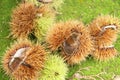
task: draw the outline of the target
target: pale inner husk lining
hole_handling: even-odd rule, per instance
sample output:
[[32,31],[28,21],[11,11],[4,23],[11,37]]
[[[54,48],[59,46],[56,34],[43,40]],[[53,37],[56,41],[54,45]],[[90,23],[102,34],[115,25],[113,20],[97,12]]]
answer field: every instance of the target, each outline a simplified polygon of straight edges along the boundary
[[[26,47],[18,49],[14,55],[13,57],[12,55],[12,58],[9,63],[9,68],[13,71],[19,67],[23,62],[24,64],[25,59],[27,58],[28,54],[26,54],[26,52],[29,48],[30,47]],[[17,58],[19,62],[16,63],[15,61],[17,61]],[[14,68],[14,64],[15,62],[15,66]]]

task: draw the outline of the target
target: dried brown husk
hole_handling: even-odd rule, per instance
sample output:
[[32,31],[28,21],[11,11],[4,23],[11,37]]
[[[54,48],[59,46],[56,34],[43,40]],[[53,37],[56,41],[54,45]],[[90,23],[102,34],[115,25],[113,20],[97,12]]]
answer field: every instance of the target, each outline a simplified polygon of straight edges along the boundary
[[117,50],[113,47],[111,48],[97,48],[94,52],[93,54],[94,58],[100,61],[106,61],[107,60],[114,59],[115,55],[116,57],[118,53]]
[[[8,75],[12,78],[16,80],[36,80],[38,78],[39,74],[39,72],[43,69],[44,65],[45,57],[46,54],[43,47],[39,45],[37,45],[37,44],[33,46],[33,44],[27,40],[20,40],[16,42],[12,45],[11,46],[6,52],[3,58],[3,68],[7,75]],[[18,68],[12,71],[9,66],[9,64],[15,53],[18,49],[22,48],[26,48],[27,47],[31,48],[27,50],[26,54],[28,54],[26,60],[25,58],[25,63],[29,64],[31,67],[26,66],[21,64],[21,65],[18,66]]]
[[[120,26],[119,19],[116,17],[115,17],[108,15],[104,15],[106,16],[100,15],[102,16],[99,16],[92,21],[88,26],[89,30],[90,30],[90,34],[94,37],[95,43],[98,47],[103,48],[105,47],[103,46],[108,46],[112,44],[116,41]],[[107,29],[102,33],[103,29],[105,26],[110,26],[108,25],[112,25],[116,26],[116,29],[109,28]]]
[[58,49],[58,47],[62,47],[63,42],[66,41],[67,38],[74,32],[78,33],[79,37],[78,40],[80,44],[79,46],[78,44],[78,49],[74,52],[76,53],[67,53],[63,50],[65,49],[62,49],[62,53],[61,53],[63,57],[67,62],[69,64],[74,64],[78,63],[83,60],[85,60],[85,57],[89,55],[90,54],[92,49],[93,49],[93,43],[91,39],[91,37],[88,30],[86,29],[82,22],[76,21],[66,21],[68,22],[57,23],[53,28],[49,30],[47,35],[46,40],[49,44],[51,49],[54,50]]
[[14,38],[27,38],[29,34],[33,32],[34,31],[35,23],[34,21],[36,17],[36,15],[38,11],[34,4],[30,3],[22,3],[20,4],[13,10],[12,17],[10,24],[12,24],[10,26],[11,34],[12,34]]

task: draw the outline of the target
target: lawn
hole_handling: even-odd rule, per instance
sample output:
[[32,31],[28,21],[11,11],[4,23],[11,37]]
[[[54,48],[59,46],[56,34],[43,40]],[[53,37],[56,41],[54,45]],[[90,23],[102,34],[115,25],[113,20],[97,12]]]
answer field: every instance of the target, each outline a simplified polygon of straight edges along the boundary
[[[13,40],[10,38],[8,38],[9,32],[10,34],[9,28],[10,16],[11,18],[10,14],[11,16],[12,9],[14,9],[16,5],[17,5],[19,1],[17,0],[0,0],[0,61],[2,59],[2,55],[4,54],[6,49],[10,44]],[[0,79],[3,80],[9,80],[3,72],[1,68],[0,70]],[[0,63],[1,65],[1,61]]]
[[[103,15],[109,14],[120,18],[120,1],[118,0],[65,0],[65,1],[60,10],[58,11],[62,14],[59,14],[57,17],[57,21],[77,20],[83,21],[85,25],[89,24],[95,17],[102,14]],[[81,74],[82,74],[86,76],[90,75],[94,75],[98,74],[102,72],[106,72],[102,74],[101,75],[104,80],[114,80],[111,78],[115,76],[113,75],[120,75],[120,56],[118,56],[113,60],[108,61],[104,62],[100,62],[95,60],[91,57],[87,58],[87,60],[78,65],[70,66],[69,68],[69,72],[67,77],[70,78],[74,73],[76,71],[83,68],[87,67],[90,69],[86,70],[81,70]],[[21,0],[0,0],[0,61],[3,54],[4,54],[7,47],[9,47],[9,46],[13,40],[12,38],[8,38],[9,32],[10,34],[9,28],[10,16],[12,11],[19,2]],[[9,80],[2,70],[1,68],[0,70],[0,79],[3,80]],[[120,52],[120,37],[119,35],[117,42],[115,44],[116,49]],[[96,80],[101,80],[97,78],[96,78]]]

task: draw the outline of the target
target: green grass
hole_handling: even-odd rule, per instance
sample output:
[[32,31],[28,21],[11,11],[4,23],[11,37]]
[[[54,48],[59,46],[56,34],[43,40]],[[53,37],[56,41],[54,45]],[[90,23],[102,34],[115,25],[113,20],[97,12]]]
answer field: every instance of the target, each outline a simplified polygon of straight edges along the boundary
[[[10,32],[9,28],[10,16],[13,8],[17,5],[18,1],[16,0],[0,0],[0,62],[2,58],[2,56],[4,53],[6,49],[10,44],[11,41],[12,43],[12,39],[6,37],[8,36]],[[6,74],[5,76],[3,72],[0,67],[0,79],[3,80],[9,80],[6,76]],[[0,63],[1,65],[1,62]]]
[[[62,7],[60,11],[61,15],[60,13],[57,17],[58,22],[59,21],[75,20],[79,20],[83,21],[86,25],[90,23],[95,17],[101,14],[110,14],[120,18],[120,1],[118,0],[65,0],[65,2]],[[107,73],[102,75],[101,75],[104,79],[105,80],[110,80],[113,76],[113,74],[118,75],[120,75],[120,56],[119,56],[112,60],[105,62],[99,62],[90,57],[91,58],[87,58],[87,60],[83,62],[79,65],[75,65],[69,68],[70,70],[68,76],[69,77],[71,77],[76,70],[86,67],[90,67],[90,70],[82,70],[83,74],[86,75],[94,75],[104,71]],[[5,38],[9,35],[10,32],[9,29],[9,24],[11,12],[13,8],[17,5],[18,1],[16,0],[0,0],[0,55],[1,57],[4,53],[6,49],[10,44],[12,41],[12,39]],[[119,37],[115,45],[116,48],[119,52],[120,50],[120,37]],[[0,80],[2,77],[2,80],[10,80],[2,73],[4,72],[0,71]],[[99,80],[98,78],[97,80]]]

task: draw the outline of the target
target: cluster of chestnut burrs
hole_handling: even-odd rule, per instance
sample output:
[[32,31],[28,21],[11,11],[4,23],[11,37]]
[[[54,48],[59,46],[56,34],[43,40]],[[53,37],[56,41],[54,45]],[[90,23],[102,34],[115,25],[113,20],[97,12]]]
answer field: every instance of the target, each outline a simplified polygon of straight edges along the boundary
[[[26,0],[25,3],[22,3],[18,5],[18,6],[13,12],[10,25],[11,35],[15,38],[17,39],[14,44],[13,43],[7,51],[6,49],[6,52],[3,58],[3,68],[7,75],[9,75],[12,79],[19,80],[65,80],[66,75],[68,71],[68,69],[66,63],[70,65],[77,64],[78,64],[82,61],[85,60],[88,55],[92,55],[95,59],[102,61],[108,60],[115,57],[117,55],[117,51],[114,47],[114,44],[117,39],[118,32],[120,26],[119,22],[120,22],[118,18],[113,16],[107,15],[103,15],[99,16],[92,21],[91,23],[86,26],[80,21],[71,20],[64,22],[57,22],[56,24],[56,17],[58,12],[57,12],[62,2],[64,1],[60,0],[37,0],[39,1],[33,0]],[[57,53],[53,55],[52,54],[53,52]],[[58,4],[60,5],[55,5]]]
[[114,58],[117,54],[118,53],[114,46],[114,44],[116,41],[118,36],[120,24],[119,23],[119,19],[115,17],[107,15],[108,16],[100,16],[95,19],[95,21],[94,19],[92,23],[90,23],[88,27],[90,31],[90,35],[93,37],[94,43],[94,49],[95,49],[92,54],[96,59],[101,60],[106,60],[112,58]]
[[117,39],[119,27],[120,26],[119,21],[119,19],[115,17],[107,15],[108,16],[104,16],[102,15],[93,20],[87,27],[84,26],[82,22],[76,21],[70,21],[59,23],[58,23],[52,28],[49,31],[46,38],[47,38],[47,42],[49,43],[52,50],[55,50],[59,48],[59,46],[61,50],[61,54],[63,58],[67,61],[67,63],[71,64],[75,64],[81,62],[79,61],[85,60],[85,59],[88,55],[92,55],[95,59],[102,61],[107,60],[113,58],[117,55],[118,52],[117,51],[114,47],[114,44]]

